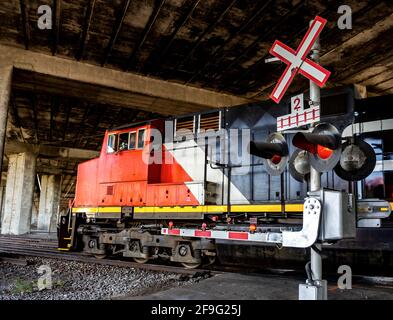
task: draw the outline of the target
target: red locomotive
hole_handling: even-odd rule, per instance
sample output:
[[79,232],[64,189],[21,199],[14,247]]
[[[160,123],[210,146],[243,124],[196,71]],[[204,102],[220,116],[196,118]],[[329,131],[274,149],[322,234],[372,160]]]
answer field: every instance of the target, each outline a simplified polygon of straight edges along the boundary
[[[122,255],[143,263],[150,259],[161,258],[180,263],[187,267],[197,267],[204,261],[213,262],[217,254],[216,239],[242,241],[246,244],[263,245],[266,241],[261,230],[295,229],[300,228],[303,211],[303,200],[306,196],[306,183],[291,175],[288,169],[282,166],[278,175],[270,175],[262,159],[247,152],[251,140],[264,141],[271,133],[276,131],[276,117],[287,113],[289,106],[284,104],[280,107],[267,103],[193,114],[172,119],[153,120],[116,128],[105,133],[100,157],[80,164],[78,170],[75,200],[67,214],[61,217],[59,231],[59,250],[83,250],[99,257],[110,255]],[[322,101],[327,110],[334,110],[336,114],[321,114],[321,120],[335,118],[335,126],[343,134],[352,123],[365,120],[356,117],[354,95],[350,89],[333,94],[325,94]],[[384,194],[380,193],[378,187],[369,188],[369,178],[363,179],[357,198],[365,203],[367,198],[379,199],[378,208],[385,208],[383,213],[370,214],[358,217],[381,228],[381,221],[389,220],[390,210],[388,201],[393,195],[388,194],[392,184],[391,176],[382,172]],[[341,190],[353,190],[355,183],[340,179],[332,170],[322,176],[323,187]],[[273,154],[277,168],[287,154]],[[376,169],[370,176],[372,180],[381,173]],[[288,141],[289,150],[293,152],[294,148]],[[365,132],[363,138],[367,141],[369,133]],[[233,141],[240,147],[235,150]],[[376,142],[372,136],[369,141]],[[235,140],[230,139],[231,133]]]

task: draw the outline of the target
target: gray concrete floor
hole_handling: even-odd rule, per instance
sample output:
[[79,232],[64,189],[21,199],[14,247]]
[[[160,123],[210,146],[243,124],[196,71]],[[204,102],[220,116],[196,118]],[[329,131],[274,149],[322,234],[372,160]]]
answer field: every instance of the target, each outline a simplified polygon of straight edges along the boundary
[[[130,301],[136,299],[141,300],[238,300],[298,300],[298,286],[301,281],[288,277],[260,275],[247,275],[231,273],[217,275],[193,285],[179,288],[174,288],[164,291],[153,293],[145,296],[129,297],[122,297]],[[330,283],[328,289],[328,298],[331,300],[374,300],[378,299],[385,300],[389,300],[393,299],[393,286],[361,285],[353,284],[353,289],[349,290],[340,290],[335,283]]]

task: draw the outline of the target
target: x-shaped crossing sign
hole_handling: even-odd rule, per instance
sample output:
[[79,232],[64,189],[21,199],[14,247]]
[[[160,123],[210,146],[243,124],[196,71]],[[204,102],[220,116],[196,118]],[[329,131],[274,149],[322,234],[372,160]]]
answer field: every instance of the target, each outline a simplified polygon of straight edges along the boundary
[[269,53],[283,61],[287,66],[273,91],[269,97],[277,103],[279,103],[293,79],[298,72],[314,82],[321,87],[326,83],[331,73],[313,61],[307,58],[306,57],[324,27],[326,23],[326,20],[318,16],[316,16],[298,48],[295,51],[276,39]]

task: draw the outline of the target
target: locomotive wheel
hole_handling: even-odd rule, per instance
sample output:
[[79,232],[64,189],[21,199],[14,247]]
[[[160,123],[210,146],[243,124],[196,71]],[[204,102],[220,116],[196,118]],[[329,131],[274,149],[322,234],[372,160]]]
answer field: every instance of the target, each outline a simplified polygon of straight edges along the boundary
[[202,264],[198,263],[189,263],[181,262],[181,265],[185,267],[187,269],[193,269],[197,268]]
[[208,262],[206,266],[210,265],[215,263],[216,259],[216,256],[209,256],[208,258]]
[[141,258],[135,258],[134,256],[133,260],[134,258],[134,261],[140,264],[142,264],[146,263],[149,259]]
[[93,256],[97,259],[101,259],[100,260],[105,258],[108,256],[105,254],[97,254]]

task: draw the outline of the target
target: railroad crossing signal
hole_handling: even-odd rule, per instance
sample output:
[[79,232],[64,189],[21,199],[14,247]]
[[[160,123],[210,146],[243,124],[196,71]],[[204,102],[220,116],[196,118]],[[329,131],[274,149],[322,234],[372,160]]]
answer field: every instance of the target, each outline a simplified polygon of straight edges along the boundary
[[262,158],[266,170],[269,174],[274,176],[279,175],[283,172],[288,161],[288,156],[289,152],[287,143],[284,137],[279,133],[271,133],[267,138],[266,142],[262,142],[250,141],[250,145],[249,150],[250,154],[257,156]]
[[293,112],[287,115],[278,117],[277,120],[277,131],[282,131],[290,129],[320,121],[320,108],[321,107],[318,106],[305,109],[301,112]]
[[312,107],[304,110],[304,95],[302,94],[291,97],[291,113],[277,118],[277,131],[282,131],[290,129],[320,121],[320,107],[318,106]]
[[323,87],[331,73],[310,59],[306,58],[308,53],[324,27],[326,23],[326,19],[316,16],[298,48],[295,51],[281,42],[276,40],[269,52],[274,56],[278,58],[286,64],[288,65],[270,96],[273,101],[279,104],[287,89],[298,72],[307,78],[315,82],[318,86]]
[[342,146],[342,151],[341,155],[340,160],[334,169],[335,173],[341,178],[348,181],[357,181],[361,180],[365,178],[372,173],[376,165],[376,156],[374,151],[372,147],[367,143],[358,139],[354,142],[350,141],[345,142]]
[[293,145],[298,148],[310,152],[310,160],[311,166],[319,172],[326,172],[334,168],[340,159],[341,151],[341,136],[336,128],[332,125],[328,123],[320,123],[313,129],[312,133],[297,132],[292,141]]
[[303,111],[304,109],[304,95],[303,93],[292,97],[291,100],[291,113],[297,112],[298,113]]

